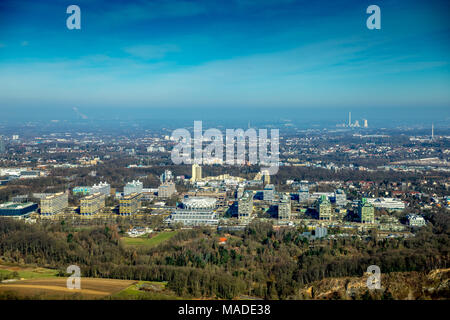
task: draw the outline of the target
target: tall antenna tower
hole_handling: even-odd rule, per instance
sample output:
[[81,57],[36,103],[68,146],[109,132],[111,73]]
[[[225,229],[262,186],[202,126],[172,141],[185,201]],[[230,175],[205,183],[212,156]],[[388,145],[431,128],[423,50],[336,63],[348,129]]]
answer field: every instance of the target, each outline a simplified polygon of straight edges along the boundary
[[349,112],[349,120],[348,125],[350,128],[351,124],[351,112]]
[[432,129],[431,140],[434,141],[434,123],[432,123]]

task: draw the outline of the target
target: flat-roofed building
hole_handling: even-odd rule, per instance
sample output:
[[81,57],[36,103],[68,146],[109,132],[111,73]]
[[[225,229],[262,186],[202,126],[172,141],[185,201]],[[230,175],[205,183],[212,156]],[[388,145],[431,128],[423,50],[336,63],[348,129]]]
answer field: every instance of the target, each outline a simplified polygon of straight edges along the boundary
[[278,202],[278,219],[281,220],[290,220],[291,216],[291,199],[289,194],[283,194]]
[[326,195],[321,195],[321,196],[317,202],[317,210],[319,215],[319,219],[322,220],[331,220],[332,218],[332,208],[331,203]]
[[4,142],[2,137],[0,137],[0,154],[6,153],[5,152],[6,148],[5,146],[5,142]]
[[216,204],[216,198],[197,197],[189,198],[184,200],[181,208],[177,208],[175,212],[171,216],[169,223],[181,223],[186,226],[214,225],[218,225],[218,219],[215,212]]
[[337,189],[334,193],[334,197],[333,195],[332,200],[336,205],[337,206],[342,207],[346,206],[347,202],[348,202],[347,199],[345,192],[341,189]]
[[143,184],[142,182],[133,180],[133,181],[126,184],[124,188],[124,196],[129,195],[133,193],[142,193],[143,191]]
[[299,197],[299,201],[300,203],[307,202],[309,199],[309,189],[308,185],[301,185],[298,192]]
[[105,196],[109,196],[111,191],[111,185],[106,182],[101,182],[98,184],[94,184],[92,187],[91,193],[101,193],[105,195]]
[[327,228],[323,227],[316,227],[314,231],[314,238],[322,238],[327,236]]
[[252,215],[253,209],[253,193],[250,191],[246,191],[238,201],[238,218],[243,220],[250,219]]
[[226,206],[227,202],[226,203],[227,195],[226,191],[214,190],[205,190],[201,189],[203,190],[194,191],[190,191],[185,194],[189,196],[190,197],[198,197],[215,198],[216,200],[216,207],[222,207]]
[[161,198],[168,198],[172,196],[172,195],[176,193],[175,183],[171,182],[165,182],[158,187],[158,197]]
[[141,193],[133,193],[128,195],[127,195],[120,199],[119,202],[119,214],[122,215],[131,215],[137,213],[137,212],[141,205],[141,197],[142,197]]
[[199,165],[194,163],[193,165],[192,163],[192,174],[191,181],[194,182],[195,182],[202,179],[202,167]]
[[369,198],[368,197],[367,202],[371,203],[374,207],[378,209],[382,208],[388,210],[397,211],[401,211],[405,209],[405,204],[403,201],[393,198]]
[[41,213],[43,215],[53,215],[61,212],[65,210],[64,209],[68,207],[68,194],[65,192],[60,192],[43,197],[40,201]]
[[75,195],[89,195],[91,193],[91,189],[93,188],[86,186],[77,186],[72,189],[72,194]]
[[266,201],[274,201],[275,197],[275,186],[272,184],[268,184],[264,187],[263,194],[263,200]]
[[18,217],[28,215],[28,214],[37,210],[38,206],[36,203],[28,202],[24,203],[6,202],[8,203],[0,204],[0,217]]
[[99,192],[85,197],[80,200],[80,214],[83,215],[93,215],[98,213],[101,209],[105,207],[105,198],[106,198],[105,194]]

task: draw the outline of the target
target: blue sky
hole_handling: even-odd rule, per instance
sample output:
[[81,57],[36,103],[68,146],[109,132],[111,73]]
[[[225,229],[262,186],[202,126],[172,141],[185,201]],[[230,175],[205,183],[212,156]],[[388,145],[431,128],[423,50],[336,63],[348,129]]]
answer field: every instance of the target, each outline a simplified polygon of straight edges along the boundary
[[[308,1],[281,0],[167,1],[42,1],[0,1],[0,111],[37,109],[41,107],[76,108],[88,114],[90,108],[127,107],[151,108],[206,107],[216,108],[231,107],[302,108],[341,107],[345,108],[382,107],[450,107],[450,24],[447,18],[450,6],[448,1],[366,1],[362,0]],[[81,7],[81,30],[67,30],[66,25],[66,7],[75,3]],[[373,3],[381,7],[381,30],[367,30],[365,9]]]

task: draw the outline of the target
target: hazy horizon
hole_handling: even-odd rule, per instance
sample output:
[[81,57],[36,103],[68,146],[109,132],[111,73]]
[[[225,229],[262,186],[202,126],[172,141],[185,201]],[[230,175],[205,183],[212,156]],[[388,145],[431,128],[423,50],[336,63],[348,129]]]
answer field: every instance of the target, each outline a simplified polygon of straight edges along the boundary
[[187,127],[192,126],[194,120],[201,120],[208,124],[239,127],[247,128],[248,124],[252,126],[273,125],[283,126],[289,123],[300,128],[332,128],[339,124],[348,123],[348,111],[352,114],[352,122],[358,120],[361,126],[364,118],[368,120],[369,128],[418,127],[430,127],[432,122],[436,128],[442,127],[449,128],[450,110],[444,107],[412,108],[402,107],[386,108],[323,108],[319,110],[315,108],[239,108],[235,107],[225,108],[182,108],[137,108],[129,107],[124,108],[42,108],[38,114],[21,110],[12,111],[1,117],[0,124],[6,122],[18,124],[28,122],[71,123],[86,124],[96,122],[109,123],[116,123],[120,122],[167,126],[176,126]]

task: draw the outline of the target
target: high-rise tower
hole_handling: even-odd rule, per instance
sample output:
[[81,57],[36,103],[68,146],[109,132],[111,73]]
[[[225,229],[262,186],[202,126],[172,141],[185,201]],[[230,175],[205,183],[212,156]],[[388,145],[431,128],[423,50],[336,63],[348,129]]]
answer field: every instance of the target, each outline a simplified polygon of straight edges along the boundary
[[192,166],[192,176],[191,180],[194,182],[202,179],[202,169],[199,165],[194,163]]
[[432,129],[431,140],[434,141],[434,123],[432,123]]

